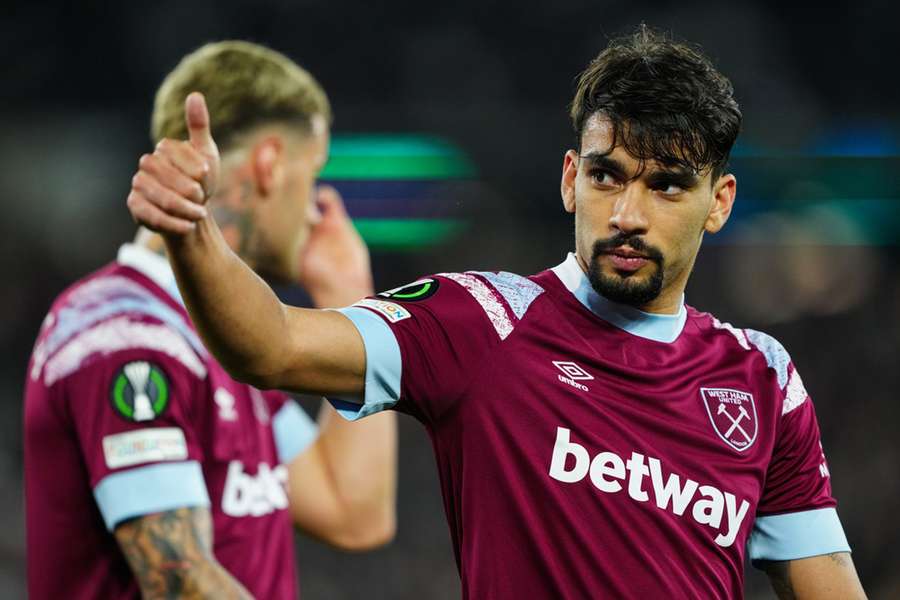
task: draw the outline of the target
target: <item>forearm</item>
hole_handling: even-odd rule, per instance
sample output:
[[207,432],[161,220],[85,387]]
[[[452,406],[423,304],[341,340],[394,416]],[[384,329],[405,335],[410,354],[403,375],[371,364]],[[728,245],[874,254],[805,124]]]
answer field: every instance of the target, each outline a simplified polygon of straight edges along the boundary
[[115,531],[115,537],[136,579],[145,599],[248,599],[252,597],[246,589],[218,563],[212,553],[212,523],[208,508],[181,508],[170,511],[143,516],[119,525]]
[[189,567],[162,567],[155,573],[147,573],[139,580],[143,599],[148,600],[164,599],[195,600],[252,600],[250,592],[210,557],[210,561]]
[[283,346],[288,341],[285,308],[268,285],[229,248],[211,216],[197,223],[196,231],[184,236],[165,236],[168,254],[177,278],[179,288],[192,319],[208,348],[233,376],[254,383],[265,383],[265,378],[277,373],[285,367],[280,363],[288,354]]
[[356,422],[350,422],[342,418],[327,404],[323,404],[319,417],[320,429],[319,444],[343,511],[348,535],[376,541],[363,546],[375,545],[393,537],[396,521],[397,424],[395,414],[388,412],[371,416]]
[[865,600],[866,596],[858,577],[850,554],[846,552],[837,552],[798,560],[765,562],[760,565],[769,577],[775,592],[780,600]]

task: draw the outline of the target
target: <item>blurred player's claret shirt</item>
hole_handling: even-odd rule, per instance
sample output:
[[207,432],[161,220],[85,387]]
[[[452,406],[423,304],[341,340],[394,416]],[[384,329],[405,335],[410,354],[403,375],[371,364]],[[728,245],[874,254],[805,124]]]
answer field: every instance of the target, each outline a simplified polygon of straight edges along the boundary
[[[316,438],[316,426],[300,408],[281,392],[262,392],[232,379],[204,348],[182,303],[167,259],[139,245],[127,244],[121,247],[116,261],[75,284],[59,296],[45,320],[29,366],[25,404],[25,470],[30,594],[36,598],[120,598],[141,596],[137,581],[111,532],[126,519],[182,507],[210,507],[215,532],[214,553],[220,564],[258,598],[292,598],[297,592],[292,526],[285,489],[288,463]],[[39,565],[54,565],[50,575]]]

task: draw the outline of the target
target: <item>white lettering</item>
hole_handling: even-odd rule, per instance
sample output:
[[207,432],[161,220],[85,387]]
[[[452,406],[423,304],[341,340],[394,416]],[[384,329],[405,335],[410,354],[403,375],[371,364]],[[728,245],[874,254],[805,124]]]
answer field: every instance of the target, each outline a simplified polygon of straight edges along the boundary
[[234,460],[229,463],[228,472],[222,498],[222,509],[225,514],[234,517],[251,516],[255,517],[265,515],[274,511],[287,508],[288,502],[284,487],[287,482],[287,470],[283,465],[279,465],[273,469],[265,463],[259,463],[255,477],[244,473],[242,461]]
[[700,499],[695,502],[693,509],[693,517],[699,523],[708,525],[716,529],[720,528],[724,507],[724,502],[722,493],[716,488],[711,486],[702,486],[698,489],[705,499]]
[[609,493],[614,493],[622,490],[622,485],[615,481],[608,480],[605,476],[609,476],[619,479],[625,479],[625,465],[619,456],[610,452],[601,452],[594,459],[591,464],[590,471],[590,477],[593,484],[602,491]]
[[[588,449],[571,440],[569,428],[557,427],[556,438],[551,459],[549,474],[553,479],[565,483],[577,483],[589,475],[591,483],[599,490],[606,493],[616,493],[623,489],[621,482],[628,478],[628,496],[639,502],[648,502],[649,492],[643,488],[644,480],[649,474],[656,506],[682,517],[693,500],[693,507],[690,514],[694,521],[718,531],[714,540],[719,546],[728,547],[734,543],[751,505],[747,500],[741,500],[740,507],[734,495],[709,485],[702,485],[687,477],[682,486],[682,477],[674,473],[664,477],[661,460],[632,451],[630,458],[625,462],[619,454],[608,451],[600,452],[591,460]],[[727,531],[721,532],[723,515],[727,517]],[[568,469],[569,456],[573,456],[574,464]],[[262,477],[262,467],[257,477]]]
[[629,472],[628,491],[629,496],[636,501],[645,502],[649,499],[648,495],[642,488],[643,479],[649,472],[644,463],[644,455],[632,451],[631,458],[626,462],[626,466]]
[[659,460],[654,458],[648,458],[650,473],[657,506],[665,510],[672,501],[672,512],[680,516],[684,513],[697,488],[698,483],[690,479],[686,480],[683,488],[680,483],[680,477],[672,472],[664,484],[662,475],[661,464]]
[[[557,435],[551,461],[550,476],[559,481],[566,483],[572,483],[582,480],[588,472],[590,461],[589,455],[585,448],[575,443],[569,443],[569,429],[557,427]],[[566,471],[565,465],[570,454],[575,457],[575,464],[571,471]]]
[[572,379],[559,374],[557,376],[560,381],[569,385],[576,388],[586,392],[590,390],[588,387],[575,381]]
[[726,535],[720,535],[715,538],[715,542],[720,546],[727,547],[734,543],[742,522],[747,513],[749,508],[749,504],[746,500],[742,500],[739,510],[735,511],[736,503],[736,499],[734,495],[726,492],[725,497],[726,510],[728,518],[728,531]]

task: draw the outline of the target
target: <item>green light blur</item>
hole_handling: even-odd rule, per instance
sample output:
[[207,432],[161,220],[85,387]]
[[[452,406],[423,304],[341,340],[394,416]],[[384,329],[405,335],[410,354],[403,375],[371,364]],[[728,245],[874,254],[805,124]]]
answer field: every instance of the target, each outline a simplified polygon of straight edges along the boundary
[[[474,165],[461,149],[446,140],[430,136],[407,134],[354,134],[334,136],[331,143],[329,160],[321,174],[321,179],[335,181],[434,181],[472,178],[477,173]],[[356,218],[353,223],[372,250],[409,251],[446,242],[450,240],[465,227],[465,222],[455,219]]]
[[439,244],[452,238],[465,228],[465,224],[462,220],[446,219],[385,219],[362,218],[354,220],[354,224],[371,249],[382,250],[404,250]]
[[475,174],[474,165],[458,147],[442,139],[415,135],[355,135],[351,136],[336,136],[331,142],[330,157],[321,175],[322,179],[337,180],[434,180],[468,178]]

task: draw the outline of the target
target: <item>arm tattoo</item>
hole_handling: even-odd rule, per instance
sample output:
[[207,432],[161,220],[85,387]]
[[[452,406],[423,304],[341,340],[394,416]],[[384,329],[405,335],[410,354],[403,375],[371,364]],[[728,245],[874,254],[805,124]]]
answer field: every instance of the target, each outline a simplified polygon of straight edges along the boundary
[[839,552],[835,553],[828,554],[828,558],[839,566],[843,568],[847,568],[851,566],[851,562],[849,556],[846,552]]
[[170,511],[147,515],[120,524],[115,531],[116,538],[139,584],[145,599],[172,599],[177,598],[192,599],[217,598],[238,599],[251,598],[247,590],[220,566],[212,554],[212,526],[209,510],[205,508],[180,508]]
[[796,600],[796,596],[790,578],[790,561],[766,561],[761,566],[768,576],[776,594],[780,600]]

